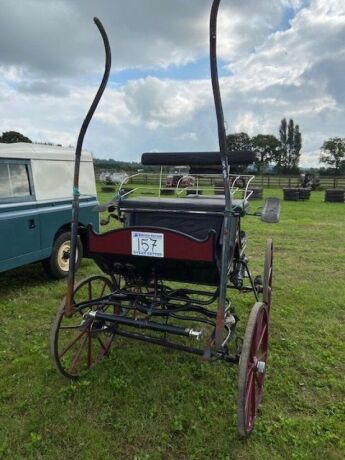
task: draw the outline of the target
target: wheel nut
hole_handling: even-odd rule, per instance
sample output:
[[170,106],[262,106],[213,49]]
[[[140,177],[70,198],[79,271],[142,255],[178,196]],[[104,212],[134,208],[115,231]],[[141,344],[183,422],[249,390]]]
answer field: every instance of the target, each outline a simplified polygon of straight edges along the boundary
[[261,374],[263,374],[265,371],[265,367],[266,365],[264,361],[258,361],[256,367],[257,372]]

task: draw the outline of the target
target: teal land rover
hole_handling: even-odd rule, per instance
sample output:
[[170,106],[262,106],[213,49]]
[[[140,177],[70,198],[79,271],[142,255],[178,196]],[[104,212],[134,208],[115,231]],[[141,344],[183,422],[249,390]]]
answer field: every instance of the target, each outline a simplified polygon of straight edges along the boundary
[[[24,143],[4,144],[0,143],[0,273],[33,262],[42,261],[45,270],[49,276],[58,279],[67,276],[69,263],[71,210],[74,161],[74,150],[70,148],[37,144]],[[99,231],[99,220],[98,213],[91,211],[97,204],[95,178],[92,155],[83,150],[80,173],[80,192],[79,235],[77,253],[77,267],[85,253],[86,229],[88,224],[92,224],[95,229]]]

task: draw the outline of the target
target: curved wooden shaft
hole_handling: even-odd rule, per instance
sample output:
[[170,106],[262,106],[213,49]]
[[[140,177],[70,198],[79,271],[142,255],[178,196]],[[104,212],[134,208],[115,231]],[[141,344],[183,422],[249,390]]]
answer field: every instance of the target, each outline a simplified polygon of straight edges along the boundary
[[81,127],[77,143],[75,155],[75,162],[73,188],[72,216],[71,229],[71,251],[69,261],[69,269],[67,290],[65,310],[68,315],[72,310],[72,302],[75,274],[75,259],[78,235],[79,203],[79,181],[80,161],[83,142],[88,127],[94,113],[102,96],[108,81],[111,67],[111,51],[109,41],[105,30],[101,22],[98,18],[94,18],[94,21],[102,37],[105,50],[105,71],[101,83],[93,101]]
[[224,328],[224,317],[228,276],[228,268],[232,258],[233,254],[236,229],[231,228],[231,217],[230,210],[232,209],[229,178],[229,169],[228,158],[226,154],[227,150],[226,134],[224,122],[224,118],[219,85],[217,62],[217,19],[219,7],[221,0],[214,0],[212,5],[210,19],[210,62],[212,85],[217,121],[219,145],[221,156],[221,161],[225,195],[225,211],[223,229],[222,254],[221,260],[220,283],[220,289],[219,293],[217,315],[215,339],[215,345],[218,349],[222,342],[222,336]]

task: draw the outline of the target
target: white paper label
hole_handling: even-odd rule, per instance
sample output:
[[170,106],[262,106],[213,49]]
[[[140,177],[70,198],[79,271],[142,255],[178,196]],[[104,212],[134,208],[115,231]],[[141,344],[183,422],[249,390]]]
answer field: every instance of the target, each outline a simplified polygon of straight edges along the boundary
[[164,234],[159,233],[141,232],[131,232],[132,238],[132,255],[140,256],[153,257],[157,257],[164,258]]

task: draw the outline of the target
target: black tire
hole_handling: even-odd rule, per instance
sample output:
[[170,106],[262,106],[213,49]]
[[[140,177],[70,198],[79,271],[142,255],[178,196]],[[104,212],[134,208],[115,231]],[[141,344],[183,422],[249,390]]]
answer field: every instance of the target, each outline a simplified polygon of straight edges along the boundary
[[342,197],[344,196],[344,192],[340,192],[336,191],[338,192],[326,192],[326,196],[331,198],[338,197]]
[[295,189],[293,190],[289,189],[285,189],[284,192],[284,200],[287,201],[298,201],[299,199],[299,191]]
[[[51,256],[42,262],[43,267],[46,273],[50,278],[57,279],[62,279],[67,277],[69,268],[69,260],[70,242],[71,236],[70,232],[62,232],[56,239],[53,245]],[[79,267],[83,256],[83,247],[79,237],[78,236],[77,243],[77,250],[76,265],[75,264],[76,271]]]
[[345,198],[345,190],[343,189],[326,189],[325,194],[325,201],[330,202],[344,202]]
[[299,192],[299,199],[302,200],[309,200],[310,198],[310,190],[308,189],[300,189]]
[[324,200],[327,202],[335,202],[344,203],[344,198],[342,197],[328,197]]

